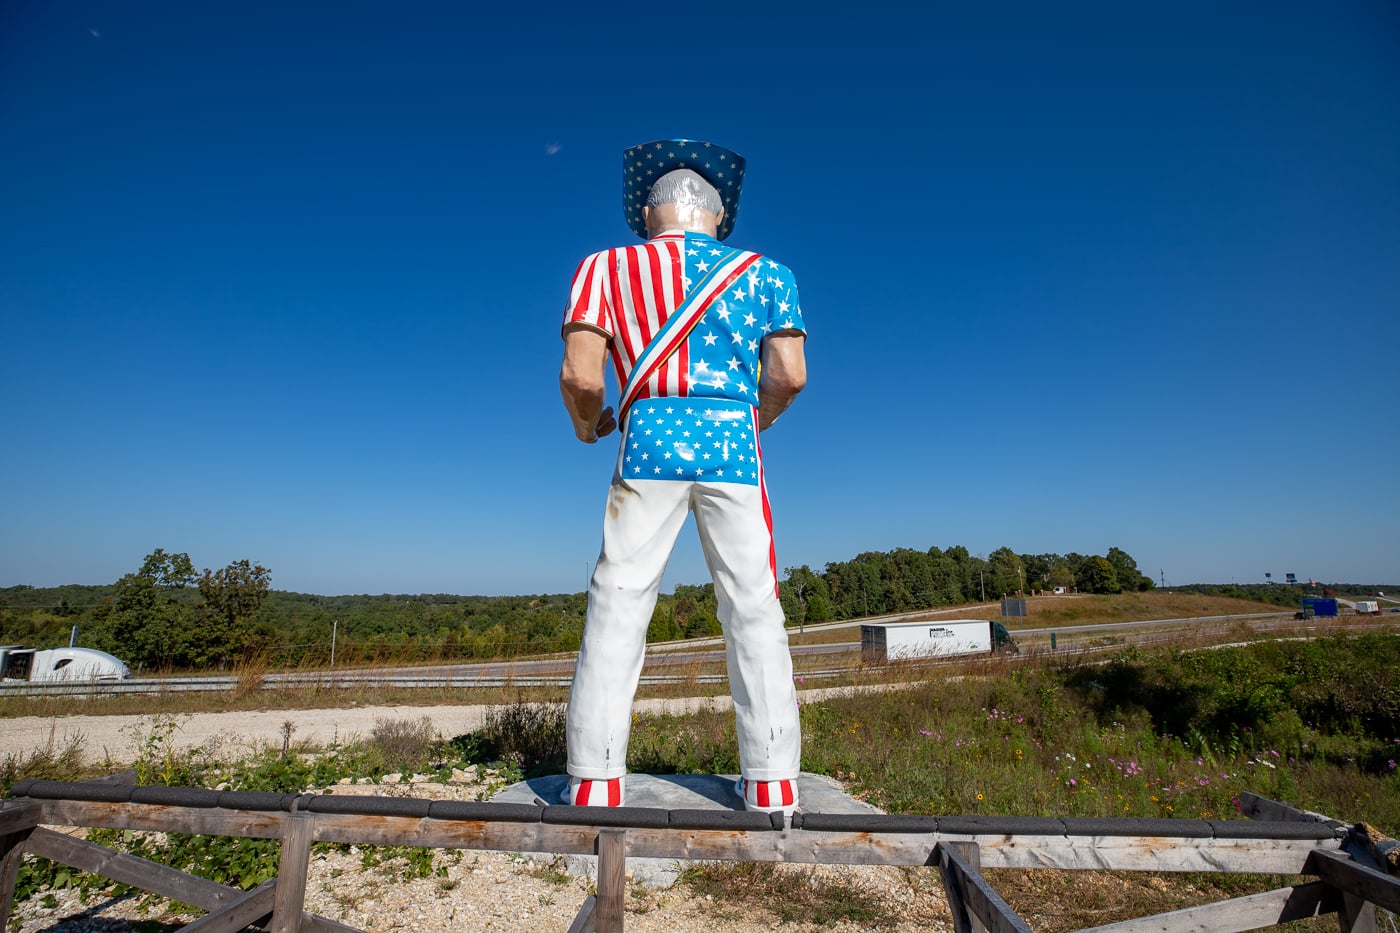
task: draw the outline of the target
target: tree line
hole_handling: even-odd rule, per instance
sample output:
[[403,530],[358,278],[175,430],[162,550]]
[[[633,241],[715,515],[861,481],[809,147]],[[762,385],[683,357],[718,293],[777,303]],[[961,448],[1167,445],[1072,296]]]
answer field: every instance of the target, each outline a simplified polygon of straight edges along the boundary
[[820,574],[806,565],[787,568],[787,580],[780,585],[780,597],[789,623],[819,622],[986,601],[1062,587],[1082,593],[1109,594],[1153,589],[1153,580],[1139,571],[1135,560],[1120,548],[1110,547],[1105,555],[1061,554],[1018,554],[1004,546],[984,557],[971,554],[965,546],[931,547],[926,552],[902,547],[888,552],[865,552],[850,560],[828,563]]
[[249,560],[236,561],[221,569],[196,572],[188,554],[155,549],[136,570],[110,585],[45,588],[22,586],[0,588],[0,642],[48,647],[67,643],[72,626],[79,627],[78,644],[111,652],[139,672],[224,670],[258,659],[279,667],[327,664],[332,658],[345,665],[445,660],[478,660],[578,650],[586,608],[586,594],[542,596],[370,595],[324,596],[271,590],[271,571]]
[[62,587],[52,591],[57,600],[34,604],[48,593],[24,586],[0,590],[0,639],[46,647],[65,637],[74,625],[82,631],[81,645],[110,652],[136,668],[205,668],[230,663],[276,638],[276,632],[259,614],[270,587],[270,572],[264,566],[242,559],[217,570],[206,568],[197,574],[187,553],[168,553],[159,548],[146,557],[138,570],[125,575],[109,587]]
[[[319,666],[334,660],[340,665],[450,660],[481,660],[578,650],[588,600],[583,593],[521,596],[391,595],[322,596],[271,590],[271,570],[247,559],[197,573],[189,554],[155,549],[136,570],[109,585],[38,589],[23,586],[0,589],[0,641],[48,647],[67,642],[71,626],[80,628],[79,644],[108,651],[141,672],[221,670],[258,658],[278,667]],[[1106,555],[1019,555],[1003,547],[982,558],[961,547],[864,553],[816,572],[806,565],[789,568],[778,590],[788,624],[834,620],[995,599],[1004,594],[1066,586],[1085,592],[1109,593],[1153,587],[1126,552],[1111,547]],[[648,630],[648,642],[721,634],[713,585],[677,585],[672,594],[659,596]]]

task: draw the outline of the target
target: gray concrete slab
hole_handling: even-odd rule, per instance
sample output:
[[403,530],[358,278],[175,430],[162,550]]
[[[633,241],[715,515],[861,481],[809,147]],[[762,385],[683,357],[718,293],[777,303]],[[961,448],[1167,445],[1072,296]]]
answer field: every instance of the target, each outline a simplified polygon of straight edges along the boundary
[[[624,801],[627,806],[666,809],[743,809],[743,803],[733,789],[738,775],[680,774],[667,775],[627,774],[624,780]],[[800,809],[805,812],[838,813],[880,813],[879,809],[849,796],[835,780],[822,775],[803,773],[797,778]],[[561,805],[561,796],[568,776],[560,774],[528,779],[506,787],[492,797],[493,802],[540,803],[546,805]]]
[[[624,801],[627,806],[666,809],[743,809],[743,803],[733,789],[738,775],[679,774],[673,775],[627,774],[624,780]],[[839,813],[882,813],[878,808],[849,796],[835,780],[825,776],[803,772],[798,779],[799,808],[804,812]],[[567,775],[548,775],[518,782],[503,789],[490,799],[499,802],[562,806],[560,796],[567,782]],[[627,859],[627,874],[633,882],[656,888],[670,887],[679,875],[683,863],[677,860],[645,858]],[[526,858],[546,863],[556,863],[572,875],[596,879],[596,857],[531,854]]]

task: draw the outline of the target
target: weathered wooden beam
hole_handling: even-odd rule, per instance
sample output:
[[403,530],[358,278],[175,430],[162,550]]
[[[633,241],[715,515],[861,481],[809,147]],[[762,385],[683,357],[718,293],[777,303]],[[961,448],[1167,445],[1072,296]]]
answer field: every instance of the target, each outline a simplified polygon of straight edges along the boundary
[[0,836],[26,831],[42,823],[43,808],[41,804],[35,801],[25,799],[5,801],[0,807]]
[[1338,911],[1339,930],[1343,933],[1380,933],[1376,909],[1376,905],[1356,896],[1344,892],[1340,895],[1342,902]]
[[260,924],[272,915],[276,881],[272,879],[247,892],[183,927],[183,933],[234,933],[251,925]]
[[1252,820],[1315,822],[1330,826],[1340,834],[1345,831],[1345,824],[1326,815],[1298,809],[1281,802],[1244,790],[1239,796],[1239,804],[1242,812]]
[[619,829],[600,829],[597,838],[597,887],[595,921],[597,933],[623,933],[625,897],[625,859],[627,831]]
[[1305,873],[1318,875],[1323,882],[1347,894],[1353,895],[1395,913],[1400,913],[1400,880],[1368,866],[1351,860],[1341,853],[1320,849],[1315,850],[1305,869]]
[[6,929],[13,903],[19,869],[28,839],[35,830],[35,826],[30,820],[38,818],[31,806],[22,813],[18,806],[6,811],[16,818],[8,822],[11,830],[0,834],[0,930]]
[[[836,864],[926,865],[938,842],[971,842],[979,846],[984,867],[1165,871],[1214,871],[1300,874],[1317,839],[1030,834],[875,833],[860,831],[787,830],[770,832],[642,827],[628,830],[628,856],[694,860],[778,861]],[[315,841],[587,855],[593,853],[598,827],[335,813],[315,813]],[[160,805],[44,799],[43,823],[263,838],[279,838],[288,812],[184,808]]]
[[936,862],[942,875],[958,933],[970,933],[976,929],[972,922],[974,917],[991,933],[1032,933],[1031,929],[1010,907],[980,873],[959,853],[955,845],[941,844],[935,850]]
[[1336,912],[1340,898],[1321,882],[1309,882],[1301,885],[1145,917],[1082,929],[1076,933],[1235,933],[1272,927],[1282,923]]
[[597,900],[595,896],[589,895],[584,901],[578,913],[569,927],[567,933],[596,933],[596,906]]
[[[792,830],[781,832],[748,832],[741,830],[683,830],[640,827],[628,829],[628,856],[691,860],[780,861],[806,863],[925,866],[939,841],[977,843],[985,867],[1176,871],[1220,871],[1298,874],[1317,841],[1313,839],[1234,839],[1112,836],[915,834]],[[578,854],[592,854],[597,827],[550,824],[512,824],[317,813],[317,841]]]
[[34,830],[24,848],[30,853],[174,900],[197,906],[207,911],[222,907],[242,895],[238,889],[185,873],[159,863],[40,827]]
[[286,822],[286,830],[281,847],[271,933],[299,933],[302,923],[310,853],[314,835],[314,816],[306,813],[293,813]]
[[[39,827],[35,829],[23,848],[25,852],[70,866],[180,902],[190,904],[215,913],[243,900],[249,895],[236,888],[225,886],[128,853],[121,853],[96,844]],[[305,914],[301,920],[305,933],[361,933],[354,928],[314,914]]]
[[205,835],[218,835],[251,838],[280,838],[283,834],[283,823],[289,813],[279,811],[232,810],[114,802],[44,799],[42,822],[49,825],[96,827]]

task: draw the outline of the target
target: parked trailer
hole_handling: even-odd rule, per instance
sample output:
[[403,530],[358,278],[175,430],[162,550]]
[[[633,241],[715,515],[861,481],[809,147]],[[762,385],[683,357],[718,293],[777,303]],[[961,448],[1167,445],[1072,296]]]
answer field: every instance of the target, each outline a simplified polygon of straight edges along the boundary
[[88,648],[68,647],[41,650],[17,645],[0,646],[0,683],[44,683],[67,682],[75,683],[113,682],[131,679],[133,675],[127,665],[117,658],[103,651]]
[[1295,614],[1295,618],[1303,620],[1319,617],[1338,617],[1338,603],[1335,598],[1305,597],[1301,601],[1302,611]]
[[1359,614],[1368,614],[1379,615],[1381,612],[1379,601],[1357,601],[1355,604],[1355,611]]
[[1002,623],[986,620],[950,620],[879,624],[863,624],[861,628],[863,661],[874,663],[922,658],[1001,653],[1007,651],[1018,654],[1019,648]]

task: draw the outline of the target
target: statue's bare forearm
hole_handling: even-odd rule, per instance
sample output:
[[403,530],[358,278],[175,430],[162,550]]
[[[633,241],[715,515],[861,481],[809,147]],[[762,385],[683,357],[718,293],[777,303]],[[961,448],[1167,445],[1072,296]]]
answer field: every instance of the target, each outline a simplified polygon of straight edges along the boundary
[[612,408],[604,405],[606,394],[604,371],[607,353],[607,337],[595,331],[581,328],[569,330],[565,335],[565,353],[560,374],[561,394],[578,439],[586,443],[593,443],[612,432],[617,427]]
[[762,369],[759,387],[759,430],[765,430],[774,423],[806,385],[805,336],[799,332],[772,334],[763,341]]

